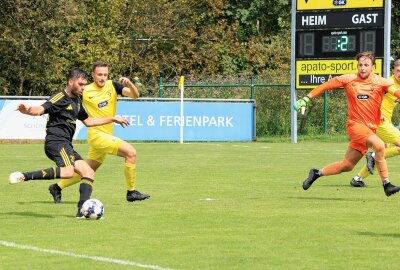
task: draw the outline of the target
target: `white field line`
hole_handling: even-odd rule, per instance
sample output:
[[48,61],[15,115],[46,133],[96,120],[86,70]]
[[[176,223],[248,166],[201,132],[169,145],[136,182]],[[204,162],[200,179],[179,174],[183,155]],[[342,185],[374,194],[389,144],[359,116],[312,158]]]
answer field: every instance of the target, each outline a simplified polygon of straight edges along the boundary
[[49,249],[45,249],[33,246],[25,245],[21,245],[11,242],[0,240],[0,245],[13,248],[27,250],[31,250],[39,252],[46,253],[61,255],[92,260],[97,261],[122,265],[127,265],[139,267],[148,269],[161,270],[174,270],[169,268],[165,268],[155,265],[147,265],[132,261],[116,259],[104,257],[93,256],[78,254],[70,252],[61,251]]

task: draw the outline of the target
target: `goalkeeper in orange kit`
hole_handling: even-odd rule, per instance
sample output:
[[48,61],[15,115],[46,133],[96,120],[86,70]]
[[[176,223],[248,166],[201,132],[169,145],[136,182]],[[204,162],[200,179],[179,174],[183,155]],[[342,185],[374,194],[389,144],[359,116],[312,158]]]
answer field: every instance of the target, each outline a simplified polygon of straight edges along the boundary
[[[381,122],[377,128],[376,133],[384,142],[387,146],[384,153],[385,158],[388,158],[396,156],[400,154],[400,130],[392,124],[392,118],[393,112],[398,103],[397,97],[389,93],[386,93],[383,98],[381,108]],[[354,187],[366,187],[365,183],[362,181],[374,172],[375,158],[375,152],[368,152],[366,155],[367,159],[367,163],[359,172],[355,177],[353,177],[350,183]],[[398,59],[394,62],[393,69],[393,75],[389,79],[394,82],[394,85],[398,88],[400,88],[400,59]]]
[[343,87],[347,95],[348,111],[348,116],[346,128],[348,136],[350,137],[350,143],[342,161],[335,162],[327,165],[321,169],[311,169],[308,176],[303,183],[303,189],[307,190],[319,177],[339,174],[343,172],[347,172],[352,170],[358,162],[365,154],[370,147],[375,151],[375,161],[383,186],[386,196],[392,195],[400,190],[400,186],[395,186],[390,183],[388,176],[388,171],[386,161],[384,156],[385,144],[375,133],[380,121],[381,115],[380,111],[383,95],[388,92],[394,95],[395,97],[400,98],[400,90],[394,86],[392,81],[381,77],[373,73],[375,65],[375,55],[371,52],[363,52],[356,55],[355,59],[358,61],[357,67],[358,71],[356,74],[348,74],[335,77],[320,85],[315,88],[304,97],[296,102],[294,106],[294,110],[299,110],[303,107],[307,107],[311,99],[326,91]]

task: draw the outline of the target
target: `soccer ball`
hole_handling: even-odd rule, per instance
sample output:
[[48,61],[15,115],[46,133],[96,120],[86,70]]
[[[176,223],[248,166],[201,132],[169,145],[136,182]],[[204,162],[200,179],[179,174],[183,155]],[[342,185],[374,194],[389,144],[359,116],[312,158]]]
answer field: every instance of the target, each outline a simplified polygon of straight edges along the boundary
[[81,210],[82,215],[87,219],[95,220],[99,219],[103,216],[104,212],[104,207],[102,203],[99,200],[95,199],[87,199],[83,204]]

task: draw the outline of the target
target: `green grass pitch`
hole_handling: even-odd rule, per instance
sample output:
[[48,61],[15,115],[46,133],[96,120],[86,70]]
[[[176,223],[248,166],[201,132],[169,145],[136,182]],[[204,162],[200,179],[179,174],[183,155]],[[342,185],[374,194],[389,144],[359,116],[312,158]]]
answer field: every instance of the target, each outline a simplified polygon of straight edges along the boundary
[[[303,191],[301,185],[311,167],[319,168],[333,161],[341,160],[347,147],[347,143],[320,142],[280,143],[155,143],[133,143],[139,155],[137,189],[152,196],[146,201],[130,203],[125,200],[126,193],[121,158],[109,156],[97,173],[92,197],[102,200],[105,207],[104,219],[97,221],[75,220],[79,184],[63,190],[63,204],[55,205],[47,189],[53,181],[32,181],[14,185],[8,184],[8,174],[17,170],[25,171],[53,166],[44,154],[42,144],[20,145],[2,145],[0,155],[0,254],[0,269],[159,269],[189,269],[399,269],[397,254],[400,249],[400,224],[399,220],[400,194],[386,198],[377,173],[366,180],[368,188],[358,189],[349,187],[349,181],[362,165],[364,160],[352,172],[318,179],[308,191]],[[392,183],[400,185],[399,158],[388,159]],[[87,144],[76,144],[77,151],[86,158]]]

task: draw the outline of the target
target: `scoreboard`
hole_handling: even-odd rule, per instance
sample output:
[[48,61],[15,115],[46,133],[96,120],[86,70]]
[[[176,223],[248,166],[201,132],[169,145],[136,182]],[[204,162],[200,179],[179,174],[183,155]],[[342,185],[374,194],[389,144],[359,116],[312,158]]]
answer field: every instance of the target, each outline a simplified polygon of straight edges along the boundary
[[[311,89],[336,76],[352,73],[357,73],[357,61],[354,59],[357,53],[364,51],[373,51],[376,58],[375,73],[385,77],[389,76],[390,54],[390,42],[391,0],[292,0],[291,54],[291,109],[297,100],[297,90]],[[291,139],[293,143],[297,143],[297,112],[291,110]],[[324,118],[326,121],[326,112],[324,106]]]
[[[292,26],[295,37],[292,37],[292,48],[295,61],[295,89],[302,89],[313,88],[331,78],[338,75],[357,72],[357,66],[353,64],[355,55],[359,52],[366,51],[374,52],[377,62],[375,73],[387,77],[386,69],[389,41],[386,17],[389,15],[385,6],[389,0],[292,0],[295,7],[295,18],[292,22]],[[342,64],[333,69],[329,69],[335,60]],[[310,74],[310,67],[313,69]]]

